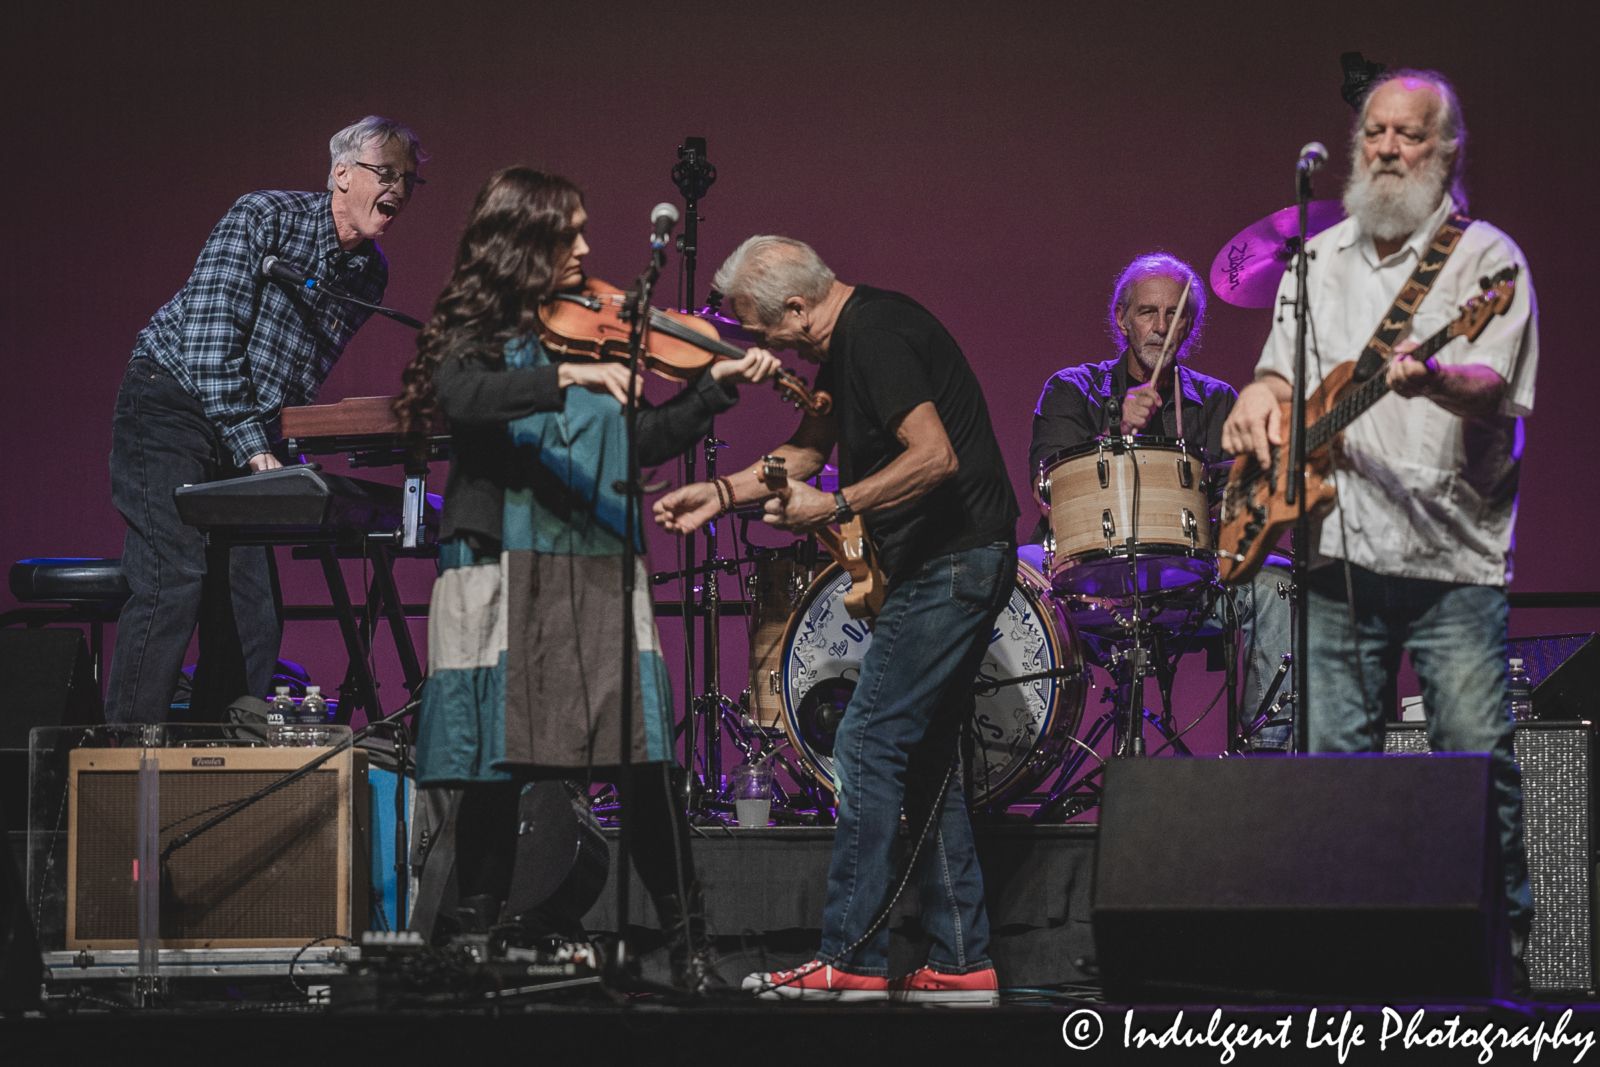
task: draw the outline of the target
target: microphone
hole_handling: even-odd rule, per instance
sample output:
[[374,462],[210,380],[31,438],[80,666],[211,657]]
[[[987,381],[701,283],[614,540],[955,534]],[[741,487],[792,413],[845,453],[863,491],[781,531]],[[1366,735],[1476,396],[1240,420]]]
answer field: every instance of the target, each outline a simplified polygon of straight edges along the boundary
[[260,274],[264,277],[280,280],[309,289],[316,288],[319,280],[284,263],[277,256],[269,255],[263,258],[260,267]]
[[667,202],[661,202],[652,209],[650,217],[653,227],[651,242],[652,246],[658,249],[665,247],[667,236],[679,221],[681,212],[672,204]]
[[1314,141],[1307,144],[1301,149],[1297,164],[1297,171],[1306,174],[1314,173],[1319,170],[1327,163],[1329,156],[1326,146],[1319,142]]

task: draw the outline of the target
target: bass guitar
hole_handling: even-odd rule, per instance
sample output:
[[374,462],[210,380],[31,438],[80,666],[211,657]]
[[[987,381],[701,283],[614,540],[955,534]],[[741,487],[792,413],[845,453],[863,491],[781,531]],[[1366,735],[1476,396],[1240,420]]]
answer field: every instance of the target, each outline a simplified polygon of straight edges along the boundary
[[[1219,580],[1234,587],[1252,579],[1284,531],[1298,520],[1299,506],[1287,503],[1286,493],[1290,472],[1289,445],[1273,446],[1271,469],[1263,471],[1255,454],[1239,455],[1234,461],[1224,493],[1217,544]],[[1316,518],[1332,509],[1336,489],[1325,480],[1333,465],[1343,430],[1387,393],[1387,362],[1363,382],[1354,380],[1355,360],[1337,365],[1306,400],[1306,438],[1305,507]],[[1410,353],[1411,359],[1426,360],[1458,336],[1475,341],[1493,318],[1509,309],[1515,290],[1517,268],[1513,266],[1479,282],[1486,291],[1466,302],[1456,318]],[[1292,404],[1281,405],[1282,426],[1290,426]]]
[[[887,594],[887,582],[878,562],[876,549],[866,532],[863,518],[858,515],[843,523],[838,531],[825,526],[815,531],[816,538],[829,554],[851,577],[852,587],[844,599],[846,610],[852,619],[873,619],[880,612]],[[761,478],[768,490],[787,500],[789,486],[785,460],[780,456],[767,455],[762,458]]]

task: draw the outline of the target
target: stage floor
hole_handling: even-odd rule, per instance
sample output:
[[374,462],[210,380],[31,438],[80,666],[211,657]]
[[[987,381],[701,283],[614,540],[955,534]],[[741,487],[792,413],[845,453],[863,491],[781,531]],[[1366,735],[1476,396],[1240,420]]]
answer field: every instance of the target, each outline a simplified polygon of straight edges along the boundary
[[1073,1002],[1035,1006],[1011,1004],[992,1010],[941,1010],[889,1005],[826,1005],[728,1000],[683,1007],[644,997],[623,1005],[596,993],[584,1003],[538,1004],[496,1010],[383,1012],[334,1010],[269,1013],[250,1009],[185,1012],[114,1013],[88,1010],[70,1016],[0,1020],[0,1043],[6,1063],[94,1063],[108,1057],[187,1060],[186,1052],[230,1064],[438,1064],[522,1062],[600,1065],[749,1063],[826,1065],[885,1064],[1057,1064],[1380,1063],[1427,1064],[1592,1062],[1600,1016],[1597,1006],[1486,1004],[1373,1007],[1125,1007]]

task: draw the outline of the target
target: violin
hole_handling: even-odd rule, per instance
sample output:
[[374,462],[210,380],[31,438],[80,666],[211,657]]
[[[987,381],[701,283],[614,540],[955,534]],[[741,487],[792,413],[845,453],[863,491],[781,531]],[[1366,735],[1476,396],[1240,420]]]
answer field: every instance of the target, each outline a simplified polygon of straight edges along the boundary
[[[586,278],[581,289],[558,293],[539,310],[540,338],[547,349],[567,357],[627,360],[632,325],[623,314],[629,299],[625,292],[598,279]],[[641,354],[642,364],[663,377],[679,381],[691,381],[718,359],[742,359],[745,351],[723,340],[713,325],[695,315],[651,307],[645,350]],[[812,391],[801,377],[783,367],[774,375],[774,387],[784,398],[812,415],[825,415],[831,410],[832,398],[826,391]]]

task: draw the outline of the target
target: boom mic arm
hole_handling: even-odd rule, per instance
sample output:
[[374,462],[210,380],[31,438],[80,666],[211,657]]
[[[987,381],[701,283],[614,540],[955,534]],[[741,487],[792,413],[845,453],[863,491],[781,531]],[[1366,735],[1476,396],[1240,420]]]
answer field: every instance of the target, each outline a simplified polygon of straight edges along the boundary
[[274,255],[268,255],[261,261],[259,273],[264,277],[285,282],[308,290],[321,292],[331,297],[368,308],[378,314],[419,330],[424,326],[423,322],[401,312],[362,300],[334,286],[322,283],[317,277],[290,266]]

